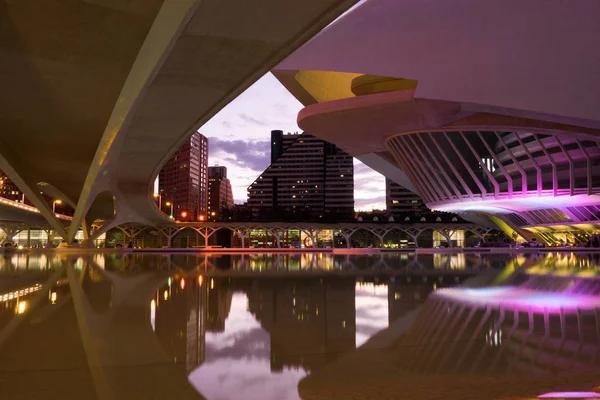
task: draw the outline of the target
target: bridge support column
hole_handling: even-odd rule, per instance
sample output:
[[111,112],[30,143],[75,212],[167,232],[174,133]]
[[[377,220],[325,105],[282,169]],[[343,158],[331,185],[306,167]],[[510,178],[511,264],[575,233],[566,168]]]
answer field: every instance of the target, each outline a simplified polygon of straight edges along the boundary
[[167,247],[171,248],[172,244],[172,240],[174,236],[182,230],[184,229],[184,227],[166,226],[168,227],[159,228],[159,229],[163,235],[165,235],[167,239]]
[[22,228],[13,227],[7,226],[3,226],[2,229],[5,233],[6,235],[5,242],[9,243],[13,243],[14,236],[15,236],[23,230]]
[[452,229],[440,228],[433,230],[436,231],[446,239],[447,244],[448,248],[452,248],[453,247],[452,242],[451,240],[452,236],[456,231]]
[[208,246],[208,241],[211,236],[217,231],[217,229],[210,227],[205,226],[198,228],[192,227],[193,231],[194,230],[202,236],[204,240],[204,247]]
[[249,229],[242,227],[240,228],[230,228],[234,233],[235,234],[239,236],[241,241],[241,248],[245,248],[245,239],[252,231],[252,229]]
[[279,228],[273,228],[269,230],[275,239],[277,248],[281,248],[281,239],[284,233],[284,230]]
[[338,232],[340,233],[342,237],[344,237],[346,244],[346,248],[351,248],[351,236],[359,229],[355,228],[343,228]]
[[[124,233],[124,240],[123,247],[127,247],[131,241],[133,246],[133,241],[137,235],[138,235],[143,231],[147,228],[146,227],[130,226],[121,226],[117,227]],[[101,233],[99,233],[94,239],[98,237]]]
[[412,238],[415,244],[415,248],[419,248],[418,239],[418,237],[427,229],[425,228],[411,228],[413,227],[406,229],[403,230],[406,234]]

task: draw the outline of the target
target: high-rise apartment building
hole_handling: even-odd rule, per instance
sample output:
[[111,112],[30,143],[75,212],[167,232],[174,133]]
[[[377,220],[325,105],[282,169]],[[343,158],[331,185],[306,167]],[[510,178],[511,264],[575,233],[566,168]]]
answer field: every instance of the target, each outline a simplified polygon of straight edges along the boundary
[[171,158],[165,165],[159,175],[159,189],[162,200],[161,204],[163,211],[170,213],[172,207],[174,219],[183,220],[205,220],[208,210],[208,139],[197,131]]
[[223,210],[233,208],[234,203],[232,189],[230,181],[227,177],[227,168],[223,166],[210,166],[208,169],[208,220],[218,220]]
[[407,189],[391,180],[386,178],[386,199],[387,213],[390,215],[395,217],[403,215],[427,211],[427,208],[423,202],[417,194]]
[[354,211],[354,199],[353,158],[338,147],[306,133],[287,134],[275,129],[271,134],[271,164],[248,189],[248,205],[258,216],[272,214],[273,218],[292,217],[302,219],[351,219]]

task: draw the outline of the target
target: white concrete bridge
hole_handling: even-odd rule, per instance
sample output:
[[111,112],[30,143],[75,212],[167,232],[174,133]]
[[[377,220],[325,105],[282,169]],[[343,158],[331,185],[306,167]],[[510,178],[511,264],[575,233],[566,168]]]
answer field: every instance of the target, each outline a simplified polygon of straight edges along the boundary
[[[235,0],[158,0],[49,2],[45,0],[3,2],[0,8],[0,88],[0,167],[34,205],[59,236],[70,242],[81,227],[88,240],[121,223],[135,222],[153,225],[166,222],[153,203],[151,195],[152,184],[160,169],[180,145],[222,108],[273,67],[354,4],[357,0],[270,0],[258,2]],[[48,198],[60,199],[75,210],[72,220],[66,227],[53,212]],[[99,220],[104,221],[100,228],[91,233],[91,224]]]

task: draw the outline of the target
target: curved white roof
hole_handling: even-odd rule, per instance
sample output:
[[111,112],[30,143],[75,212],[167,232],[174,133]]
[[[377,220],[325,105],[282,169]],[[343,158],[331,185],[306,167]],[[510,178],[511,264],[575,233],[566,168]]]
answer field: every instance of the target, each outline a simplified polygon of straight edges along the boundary
[[600,2],[592,1],[501,0],[487,1],[455,0],[371,0],[347,14],[282,62],[276,69],[339,71],[414,79],[419,81],[415,98],[444,100],[558,115],[579,126],[600,127],[600,22]]

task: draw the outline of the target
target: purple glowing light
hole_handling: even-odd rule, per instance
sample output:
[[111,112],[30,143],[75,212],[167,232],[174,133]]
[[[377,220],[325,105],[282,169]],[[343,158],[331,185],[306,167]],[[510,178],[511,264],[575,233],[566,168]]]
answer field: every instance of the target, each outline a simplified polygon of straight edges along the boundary
[[600,308],[600,296],[581,295],[570,293],[563,293],[547,292],[525,289],[509,286],[501,286],[503,287],[481,288],[457,288],[443,289],[436,292],[435,296],[444,298],[450,300],[476,305],[488,306],[522,310],[547,311],[593,309]]
[[551,392],[538,396],[539,399],[555,398],[562,399],[568,398],[579,399],[591,399],[600,398],[600,394],[593,392]]

